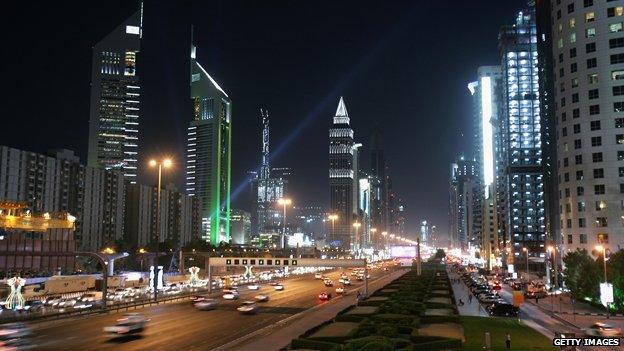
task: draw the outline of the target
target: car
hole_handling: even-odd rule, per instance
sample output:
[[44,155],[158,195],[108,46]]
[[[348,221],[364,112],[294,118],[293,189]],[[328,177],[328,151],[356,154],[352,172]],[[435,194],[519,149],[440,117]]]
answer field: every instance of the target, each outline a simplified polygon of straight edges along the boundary
[[11,323],[0,326],[0,350],[24,350],[31,349],[32,345],[30,342],[30,339],[33,334],[32,330],[24,323]]
[[39,312],[44,310],[45,306],[43,302],[39,300],[29,300],[31,301],[26,301],[25,304],[24,309],[28,310],[32,312]]
[[259,294],[255,296],[254,295],[254,299],[258,302],[265,302],[269,301],[269,295],[265,294]]
[[104,327],[103,331],[109,336],[112,337],[135,334],[141,334],[144,330],[149,320],[141,314],[137,313],[126,313],[122,318],[118,319],[116,324],[113,326]]
[[498,304],[492,304],[488,309],[489,313],[493,316],[506,317],[517,317],[518,315],[519,308],[511,304],[505,303],[500,303]]
[[322,279],[322,274],[320,273],[316,273],[315,275],[315,279]]
[[585,329],[585,334],[589,336],[604,337],[623,337],[622,329],[614,327],[612,325],[600,322],[595,322],[597,323],[592,324],[589,328]]
[[257,312],[258,308],[257,304],[253,301],[244,301],[237,309],[237,311],[241,312],[243,314],[254,314]]
[[344,294],[345,291],[343,287],[339,287],[335,289],[336,294]]
[[208,298],[208,295],[204,294],[194,294],[196,295],[191,295],[190,298],[189,298],[192,303],[198,302],[204,300]]
[[215,309],[218,305],[218,304],[217,300],[205,298],[194,303],[194,307],[199,310],[210,310]]
[[350,280],[348,279],[344,279],[342,283],[346,286],[350,286],[351,284]]
[[260,288],[261,287],[257,284],[252,284],[248,286],[248,289],[251,290],[259,290]]
[[282,291],[284,290],[284,286],[281,284],[277,284],[279,285],[275,285],[274,288],[277,291]]
[[344,283],[344,277],[343,279],[342,277],[338,279],[339,284],[340,283]]
[[232,300],[240,298],[238,292],[234,291],[230,291],[232,292],[227,292],[222,295],[223,299],[228,300]]
[[95,301],[96,297],[97,296],[93,293],[85,293],[80,297],[79,301],[91,302]]
[[271,282],[270,285],[272,286],[276,286],[281,284],[278,282]]
[[73,307],[76,303],[77,301],[74,299],[68,298],[70,299],[62,299],[58,304],[58,308],[68,308]]
[[330,287],[333,286],[333,282],[330,280],[326,280],[325,279],[324,284],[326,287]]
[[331,299],[332,295],[330,294],[332,293],[322,292],[318,295],[319,300],[325,301]]

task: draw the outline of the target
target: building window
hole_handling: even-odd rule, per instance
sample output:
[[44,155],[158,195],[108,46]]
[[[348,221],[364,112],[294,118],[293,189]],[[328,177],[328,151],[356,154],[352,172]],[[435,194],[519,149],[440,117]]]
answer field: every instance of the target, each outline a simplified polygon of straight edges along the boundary
[[590,130],[593,131],[600,130],[601,128],[600,120],[596,120],[594,121],[590,121]]
[[581,132],[581,128],[580,124],[574,124],[573,126],[573,130],[574,134],[577,134]]
[[[609,242],[608,234],[604,233],[601,233],[597,234],[597,242],[600,244],[608,244]],[[606,225],[605,226],[606,228]]]
[[609,25],[609,31],[613,33],[614,32],[619,32],[623,30],[624,26],[622,22],[618,22],[620,23],[614,23]]
[[619,53],[621,54],[616,54],[610,55],[610,63],[613,64],[623,63],[624,61],[624,53]]
[[560,68],[559,72],[559,76],[562,77],[565,75],[564,70],[563,68]]
[[597,211],[601,211],[605,209],[606,209],[606,203],[602,201],[595,201],[595,210]]
[[598,163],[603,161],[603,157],[602,152],[598,152],[596,153],[592,153],[592,159],[594,163]]
[[574,3],[570,3],[572,4],[568,4],[567,8],[568,14],[574,12]]
[[563,38],[559,38],[557,41],[557,46],[560,50],[563,46]]
[[585,210],[585,203],[583,202],[578,202],[577,204],[577,208],[578,212],[584,212]]
[[599,90],[597,89],[593,89],[588,91],[588,97],[591,101],[591,99],[595,99],[599,98]]
[[583,175],[583,171],[581,170],[577,170],[576,173],[576,180],[578,181],[582,181],[584,177]]
[[579,243],[582,244],[587,244],[587,235],[585,234],[579,234]]
[[579,218],[578,221],[578,227],[581,228],[585,228],[586,226],[586,222],[585,218]]
[[593,174],[595,179],[599,179],[604,178],[604,170],[603,168],[593,169]]
[[565,122],[567,120],[567,116],[565,112],[562,112],[561,117],[561,122]]
[[[589,58],[591,59],[587,59],[586,64],[588,69],[594,68],[597,67],[597,59],[595,58]],[[613,54],[612,56],[614,56]]]
[[621,86],[613,86],[612,89],[613,95],[616,96],[624,95],[624,85],[619,85]]
[[589,114],[592,115],[596,115],[600,113],[600,106],[598,105],[593,105],[589,106]]
[[560,106],[563,107],[566,105],[566,101],[565,97],[562,97],[560,101]]
[[576,149],[580,149],[582,146],[582,141],[580,139],[576,139],[575,141],[574,139],[574,148]]
[[558,57],[559,57],[559,63],[562,63],[563,61],[563,53],[560,53]]
[[579,101],[579,95],[578,93],[574,93],[573,95],[572,93],[572,103],[578,103]]
[[624,167],[619,167],[618,170],[618,176],[620,177],[624,177]]
[[[624,194],[624,183],[622,184],[620,184],[620,193],[623,194]],[[624,201],[623,199],[621,205],[622,209],[624,209]]]
[[619,37],[621,38],[614,38],[609,40],[609,43],[610,49],[622,47],[624,47],[624,37]]
[[599,184],[598,185],[594,185],[594,191],[595,195],[600,195],[605,194],[605,185]]
[[567,219],[566,222],[567,229],[568,228],[572,228],[572,221],[571,219]]
[[570,58],[575,58],[577,55],[576,48],[571,48],[569,51]]
[[596,52],[596,43],[587,43],[586,46],[586,53]]
[[564,180],[565,182],[569,182],[569,177],[570,179],[569,174],[569,172],[565,172],[567,173],[564,173]]
[[573,118],[575,119],[580,117],[580,110],[578,108],[574,108],[572,112],[573,112]]
[[624,102],[614,102],[613,107],[614,105],[614,112],[624,112]]
[[595,20],[595,13],[593,12],[587,12],[585,15],[585,22],[587,23],[596,21]]
[[584,0],[584,7],[589,7],[593,5],[593,0]]
[[624,118],[616,118],[614,122],[615,126],[615,128],[624,128]]
[[624,144],[624,134],[617,134],[616,137],[616,144],[620,145],[623,144]]
[[570,34],[570,39],[569,39],[571,44],[577,43],[576,42],[576,32],[575,34],[574,32]]
[[623,161],[624,159],[624,151],[619,150],[618,152],[617,150],[617,160],[619,161]]
[[589,74],[588,77],[588,83],[590,84],[594,84],[598,83],[598,74]]
[[593,28],[587,28],[585,32],[585,37],[588,38],[594,38],[596,35],[596,29],[592,27]]
[[573,236],[570,234],[568,234],[567,237],[567,243],[569,244],[573,244]]
[[574,88],[578,87],[578,78],[572,78],[571,83],[572,88]]
[[616,71],[612,71],[612,80],[624,80],[624,70],[614,70]]
[[567,157],[565,157],[563,161],[564,167],[568,167],[569,163],[569,162]]
[[578,164],[582,164],[582,155],[575,155],[575,164],[580,165]]
[[591,140],[592,147],[597,147],[602,145],[602,143],[601,136],[595,136],[597,137],[592,137]]
[[567,127],[563,127],[562,130],[562,136],[565,137],[567,136]]
[[584,187],[580,186],[578,186],[577,189],[577,196],[583,196],[584,194]]
[[570,71],[571,73],[575,73],[577,70],[577,63],[572,63],[570,66]]
[[607,16],[609,17],[622,16],[624,13],[624,6],[617,6],[619,7],[615,7],[609,8],[607,10]]
[[606,227],[608,226],[607,217],[597,217],[596,219],[596,223],[597,227]]
[[565,188],[565,197],[568,198],[570,197],[570,190],[569,188]]

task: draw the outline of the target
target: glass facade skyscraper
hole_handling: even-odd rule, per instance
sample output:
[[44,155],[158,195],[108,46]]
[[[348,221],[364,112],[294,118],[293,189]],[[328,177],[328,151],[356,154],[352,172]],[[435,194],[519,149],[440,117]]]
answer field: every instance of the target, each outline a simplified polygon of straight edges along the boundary
[[198,197],[201,203],[202,233],[202,238],[214,245],[230,241],[230,198],[231,176],[231,118],[232,102],[226,93],[196,60],[196,48],[192,45],[191,52],[191,72],[190,80],[193,117],[187,130],[186,171],[186,190],[189,195]]
[[503,243],[511,243],[512,254],[517,265],[525,265],[527,254],[532,264],[544,262],[545,224],[540,108],[535,10],[531,8],[518,13],[515,24],[502,27],[499,35],[502,75],[502,114],[498,127],[497,155],[501,169],[500,177],[505,187],[506,198],[503,217],[506,221]]
[[140,103],[141,93],[139,75],[137,69],[137,63],[142,33],[142,14],[143,10],[142,5],[140,9],[94,46],[92,67],[88,159],[88,166],[109,169],[121,170],[125,178],[132,183],[136,183],[138,158]]

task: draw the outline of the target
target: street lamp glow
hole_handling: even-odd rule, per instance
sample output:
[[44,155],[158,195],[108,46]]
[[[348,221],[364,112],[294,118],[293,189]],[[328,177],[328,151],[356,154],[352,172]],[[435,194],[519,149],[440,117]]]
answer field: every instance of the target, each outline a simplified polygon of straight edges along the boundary
[[523,247],[522,250],[523,252],[527,252],[529,250],[525,247]]
[[292,202],[292,200],[288,198],[282,198],[278,199],[278,204],[283,206],[290,205]]
[[599,251],[603,252],[605,249],[603,245],[596,245],[595,248],[598,252]]
[[552,246],[547,246],[547,251],[549,251],[550,252],[554,250],[554,247]]
[[380,233],[384,236],[387,236],[388,234],[388,232],[386,231],[384,231]]
[[328,216],[328,219],[333,221],[338,219],[338,215],[332,214]]
[[149,165],[152,167],[153,167],[157,166],[158,162],[154,159],[153,159],[149,161]]
[[361,226],[361,223],[357,222],[354,222],[353,225],[353,227],[358,228]]
[[112,254],[116,252],[110,247],[107,247],[102,250],[102,253],[107,254]]
[[163,160],[163,165],[166,169],[167,168],[171,167],[173,162],[172,161],[172,160],[168,158]]

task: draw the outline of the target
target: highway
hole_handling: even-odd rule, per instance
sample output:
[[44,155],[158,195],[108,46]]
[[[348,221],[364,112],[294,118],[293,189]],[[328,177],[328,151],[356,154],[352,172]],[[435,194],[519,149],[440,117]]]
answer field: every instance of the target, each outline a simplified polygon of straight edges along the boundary
[[[181,350],[209,350],[241,337],[256,330],[322,303],[316,296],[323,291],[332,292],[335,298],[334,291],[341,271],[336,271],[331,273],[326,273],[335,283],[334,288],[326,288],[321,281],[310,275],[289,278],[283,281],[285,291],[275,291],[271,285],[263,285],[260,291],[251,291],[242,286],[239,290],[241,294],[239,301],[226,301],[219,297],[220,304],[216,310],[208,311],[198,311],[188,302],[165,304],[136,310],[151,319],[148,326],[142,337],[128,337],[109,340],[101,330],[106,326],[112,325],[124,312],[68,320],[44,322],[32,325],[35,335],[33,340],[37,350]],[[270,297],[270,301],[260,304],[261,308],[256,315],[242,315],[236,309],[240,302],[251,299],[258,293],[267,293]],[[370,272],[372,281],[386,273],[378,269]],[[363,290],[363,283],[352,280],[352,288]],[[355,298],[355,293],[351,293],[347,298]]]

